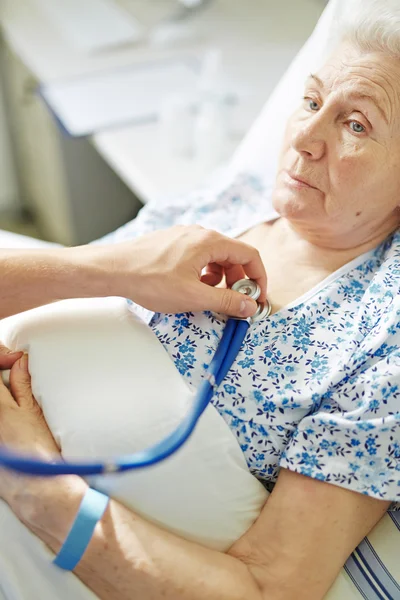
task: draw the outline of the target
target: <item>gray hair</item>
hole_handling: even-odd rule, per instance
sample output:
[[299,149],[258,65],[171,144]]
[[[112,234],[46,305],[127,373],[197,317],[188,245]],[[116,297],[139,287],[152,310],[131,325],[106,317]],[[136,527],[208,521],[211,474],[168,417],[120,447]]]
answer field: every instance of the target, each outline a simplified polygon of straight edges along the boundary
[[335,34],[336,40],[349,41],[364,52],[382,52],[400,60],[400,0],[338,0],[336,29]]

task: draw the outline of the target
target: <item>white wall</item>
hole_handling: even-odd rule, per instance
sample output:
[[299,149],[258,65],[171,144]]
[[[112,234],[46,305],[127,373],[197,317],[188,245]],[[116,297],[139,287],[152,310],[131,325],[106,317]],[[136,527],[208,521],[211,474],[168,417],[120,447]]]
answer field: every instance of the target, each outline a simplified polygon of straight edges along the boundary
[[17,209],[19,205],[15,172],[11,152],[9,134],[7,124],[4,100],[1,77],[0,78],[0,210]]

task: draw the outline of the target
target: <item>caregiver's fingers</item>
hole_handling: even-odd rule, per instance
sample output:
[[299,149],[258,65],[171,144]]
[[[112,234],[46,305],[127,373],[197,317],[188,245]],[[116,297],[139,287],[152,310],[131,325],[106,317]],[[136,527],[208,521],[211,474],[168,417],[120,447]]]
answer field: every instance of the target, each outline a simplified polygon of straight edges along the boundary
[[205,267],[201,275],[201,282],[211,286],[215,286],[220,283],[224,275],[224,271],[221,265],[219,265],[216,263],[211,263]]
[[266,300],[267,275],[261,257],[257,249],[249,245],[239,241],[228,238],[220,238],[210,249],[210,262],[215,262],[219,264],[228,263],[232,265],[238,265],[242,267],[247,277],[257,282],[261,291],[259,299],[262,302]]
[[218,288],[200,283],[196,287],[192,297],[197,299],[193,311],[208,310],[214,312],[221,313],[229,316],[246,318],[254,315],[257,309],[257,303],[253,300],[240,293],[227,288]]
[[225,268],[225,276],[227,287],[232,287],[233,284],[239,280],[245,278],[245,272],[242,266],[240,265],[232,265],[230,266]]
[[23,352],[14,352],[1,343],[0,344],[0,369],[10,369],[17,360],[22,356]]
[[226,287],[231,287],[237,281],[245,278],[245,271],[241,265],[231,265],[227,263],[222,266],[214,263],[204,269],[201,278],[201,282],[209,285],[216,286],[225,278]]
[[36,402],[33,397],[31,385],[31,379],[28,368],[28,354],[24,354],[13,366],[10,373],[10,391],[15,401],[19,406],[32,407]]

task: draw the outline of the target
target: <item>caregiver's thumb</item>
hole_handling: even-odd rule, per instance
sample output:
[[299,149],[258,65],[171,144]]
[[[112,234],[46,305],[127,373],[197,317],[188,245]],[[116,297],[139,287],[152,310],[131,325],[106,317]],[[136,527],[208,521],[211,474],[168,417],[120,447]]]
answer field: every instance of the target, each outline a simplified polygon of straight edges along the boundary
[[254,315],[257,309],[257,305],[256,301],[238,292],[229,289],[217,288],[204,284],[202,292],[202,299],[208,310],[230,316],[235,317],[246,318]]

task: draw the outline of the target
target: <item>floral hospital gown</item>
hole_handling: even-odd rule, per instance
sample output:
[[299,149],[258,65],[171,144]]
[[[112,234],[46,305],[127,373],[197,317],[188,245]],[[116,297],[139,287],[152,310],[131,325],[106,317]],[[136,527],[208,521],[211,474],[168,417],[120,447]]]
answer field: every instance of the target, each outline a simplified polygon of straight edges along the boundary
[[[380,499],[392,501],[391,510],[400,510],[400,233],[396,232],[376,248],[345,265],[303,296],[266,319],[252,325],[236,360],[212,401],[235,435],[252,473],[271,490],[281,467]],[[106,237],[105,241],[122,241],[144,233],[178,224],[199,224],[234,237],[255,225],[277,217],[271,206],[271,188],[250,175],[242,174],[230,183],[161,205],[147,205],[135,220]],[[197,388],[206,372],[222,334],[224,324],[211,313],[155,314],[133,306],[144,316],[188,384]]]

